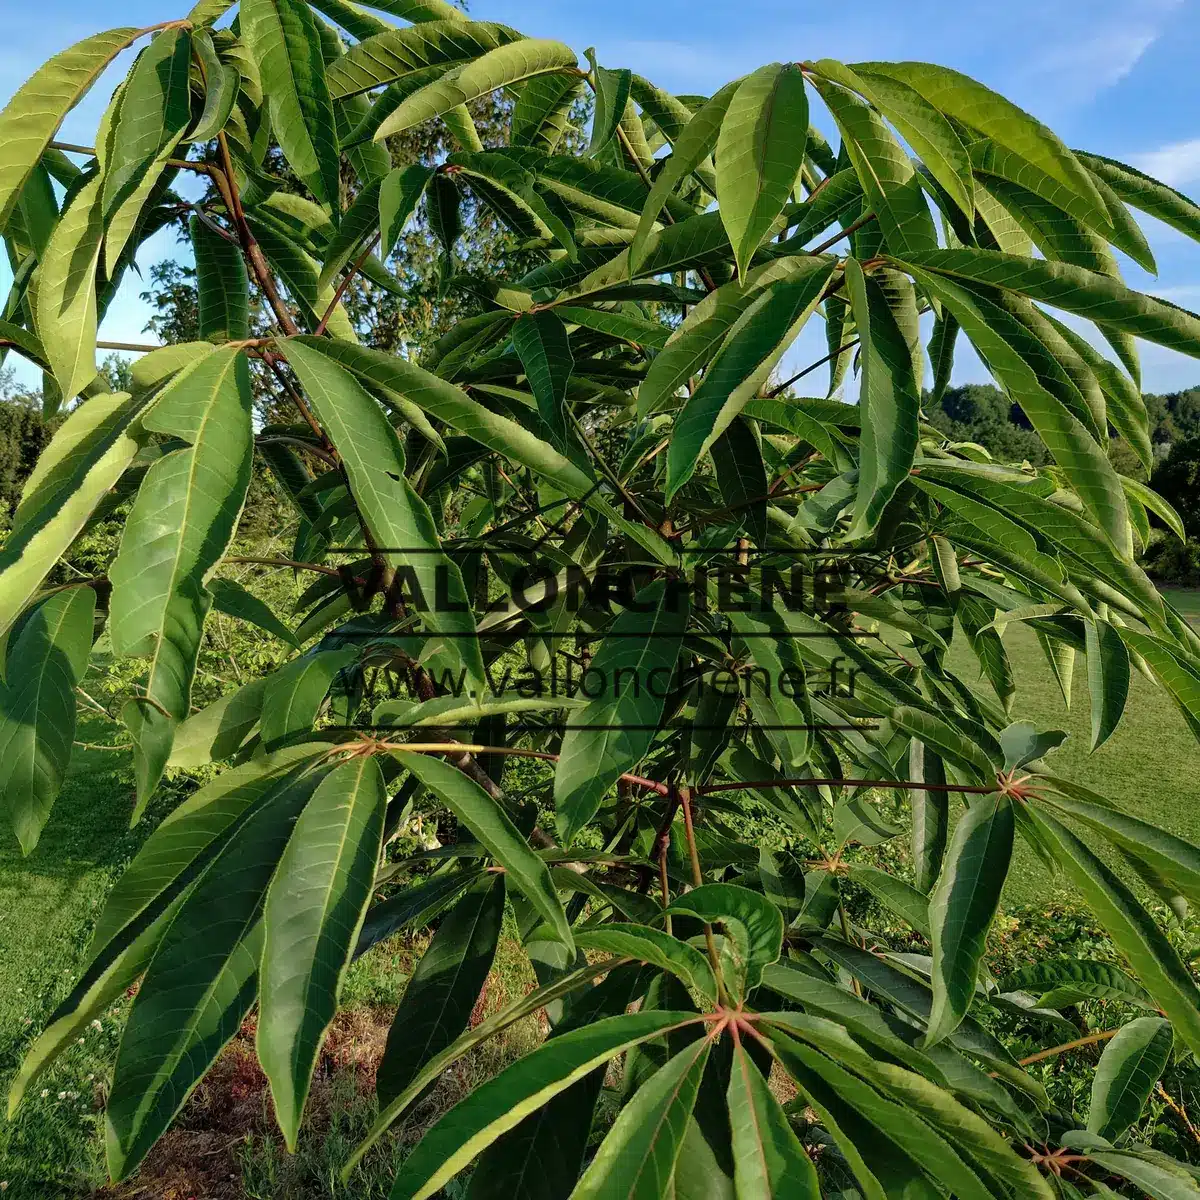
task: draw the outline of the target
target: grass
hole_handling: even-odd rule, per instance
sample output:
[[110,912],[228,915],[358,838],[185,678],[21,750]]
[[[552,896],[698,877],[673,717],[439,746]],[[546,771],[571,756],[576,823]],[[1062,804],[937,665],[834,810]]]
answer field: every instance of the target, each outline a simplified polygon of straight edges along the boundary
[[[373,1071],[390,1017],[421,946],[395,939],[354,967],[347,981],[344,1008],[321,1069],[313,1110],[297,1156],[287,1156],[273,1132],[269,1104],[252,1051],[252,1026],[237,1039],[130,1190],[100,1192],[113,1200],[139,1195],[184,1200],[193,1195],[234,1199],[384,1196],[402,1146],[386,1145],[350,1193],[335,1186],[336,1171],[374,1116]],[[0,993],[0,1089],[5,1091],[26,1049],[82,967],[89,934],[109,887],[158,819],[176,803],[179,795],[165,794],[135,831],[128,830],[134,787],[125,753],[77,749],[69,778],[36,851],[24,859],[9,838],[0,840],[0,960],[5,968]],[[1086,673],[1078,669],[1069,713],[1031,632],[1018,624],[1005,637],[1019,685],[1013,718],[1068,731],[1070,738],[1051,760],[1058,771],[1094,788],[1146,819],[1200,843],[1200,808],[1194,805],[1197,746],[1164,692],[1137,676],[1122,725],[1109,743],[1091,755]],[[120,1013],[111,1013],[60,1060],[33,1090],[14,1123],[0,1122],[0,1183],[8,1183],[2,1200],[49,1200],[90,1195],[103,1183],[102,1106],[120,1024]],[[540,1033],[531,1021],[441,1086],[427,1117],[446,1106],[513,1055],[532,1047]],[[1062,902],[1048,894],[1045,869],[1020,847],[1005,899],[1008,906]],[[487,1000],[488,1012],[528,987],[527,966],[513,939],[505,938]],[[112,736],[111,725],[83,717],[78,734],[81,741],[99,743]],[[1200,622],[1200,591],[1170,595],[1187,616]],[[951,660],[966,679],[976,677],[969,650],[956,643]]]
[[[1074,674],[1071,708],[1069,712],[1034,634],[1021,623],[1008,627],[1004,641],[1013,665],[1018,689],[1012,719],[1032,722],[1040,728],[1065,730],[1070,736],[1047,760],[1057,773],[1101,793],[1136,816],[1200,844],[1200,806],[1196,805],[1197,745],[1178,710],[1160,687],[1134,672],[1127,709],[1115,734],[1095,752],[1091,752],[1091,720],[1085,664],[1081,655]],[[1044,868],[1020,842],[1005,894],[1007,906],[1045,902],[1048,882]],[[959,639],[952,648],[951,663],[964,679],[974,680],[978,673],[970,650]],[[1200,624],[1200,591],[1167,592],[1168,596],[1194,624]],[[1054,889],[1066,894],[1069,885],[1056,880]]]

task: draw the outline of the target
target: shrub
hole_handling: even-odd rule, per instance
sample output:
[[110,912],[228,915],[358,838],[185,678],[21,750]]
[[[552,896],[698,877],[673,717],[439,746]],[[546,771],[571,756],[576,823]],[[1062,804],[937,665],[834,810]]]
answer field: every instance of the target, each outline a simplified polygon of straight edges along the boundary
[[[1172,1198],[1200,1193],[1185,1167],[1128,1137],[1173,1055],[1200,1052],[1200,990],[1145,894],[1177,910],[1200,895],[1200,850],[1119,810],[1048,763],[1064,734],[1012,719],[1017,699],[1001,629],[1028,620],[1062,678],[1084,651],[1098,746],[1122,719],[1133,664],[1145,665],[1200,730],[1200,639],[1136,565],[1133,542],[1163,502],[1109,463],[1109,423],[1148,467],[1150,423],[1136,384],[1138,337],[1200,357],[1200,317],[1125,287],[1109,246],[1154,266],[1131,205],[1195,236],[1200,208],[1132,168],[1066,147],[1035,119],[962,74],[924,63],[772,63],[704,98],[671,96],[647,80],[431,0],[388,0],[402,28],[336,0],[242,0],[235,25],[215,28],[228,3],[204,0],[187,19],[95,35],[44,65],[0,114],[0,225],[21,272],[0,340],[50,372],[47,411],[82,394],[28,480],[0,559],[0,630],[7,638],[0,730],[0,793],[21,846],[34,848],[70,756],[76,684],[92,651],[98,609],[122,680],[140,816],[170,770],[203,769],[210,778],[147,839],[100,915],[90,967],[25,1058],[12,1105],[96,1011],[141,980],[121,1040],[106,1115],[111,1176],[131,1175],[249,1013],[283,1137],[292,1150],[349,962],[405,927],[435,930],[401,1000],[377,1075],[380,1118],[346,1163],[348,1173],[446,1070],[519,1020],[544,1012],[550,1039],[467,1093],[403,1158],[391,1195],[424,1200],[477,1162],[468,1196],[811,1196],[853,1188],[865,1196],[1052,1197],[1129,1186]],[[188,211],[196,265],[196,340],[146,353],[117,392],[95,372],[96,322],[144,239],[180,213],[180,173],[207,181]],[[1036,962],[996,982],[982,960],[1018,837],[1076,884],[1121,958]],[[418,208],[439,243],[439,289],[465,298],[462,318],[419,358],[363,347],[342,302],[360,276],[384,290],[402,287],[384,265]],[[1004,466],[949,440],[922,418],[920,316],[929,311],[938,395],[965,333],[1053,463]],[[305,576],[295,624],[269,594],[230,577],[249,555],[229,554],[251,481],[267,470],[297,515],[293,549],[269,563]],[[215,609],[295,651],[194,712],[197,670]],[[117,53],[141,47],[88,152],[53,143],[59,123]],[[1049,1100],[1038,1063],[1103,1040],[1085,1124]],[[540,985],[490,1014],[479,999],[508,918]],[[830,349],[827,395],[798,397],[779,366],[803,326],[823,319]],[[130,504],[114,554],[92,578],[53,582],[58,560],[120,503]],[[506,252],[461,270],[464,199],[508,230]],[[393,165],[387,140],[435,121],[459,144],[444,160]],[[995,697],[950,671],[945,651],[957,630],[969,642]],[[1079,1004],[1115,997],[1133,1019],[1096,1034],[1076,1024]],[[1011,1014],[1029,1015],[1033,1049],[1018,1060],[992,1030]],[[504,120],[483,142],[469,106],[501,90]],[[1111,359],[1048,310],[1097,321]],[[836,149],[808,121],[817,100],[840,133]],[[420,817],[420,849],[385,849]],[[568,127],[592,94],[588,139]],[[856,852],[905,840],[910,854]],[[841,401],[852,367],[861,400]]]

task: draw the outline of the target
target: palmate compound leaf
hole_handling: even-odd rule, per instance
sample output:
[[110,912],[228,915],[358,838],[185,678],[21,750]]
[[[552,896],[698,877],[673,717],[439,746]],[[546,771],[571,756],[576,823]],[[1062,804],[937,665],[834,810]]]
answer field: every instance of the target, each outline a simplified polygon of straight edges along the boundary
[[485,875],[470,885],[463,896],[443,918],[433,938],[410,977],[390,1029],[385,1049],[376,1074],[376,1091],[382,1108],[400,1096],[427,1061],[446,1049],[467,1027],[494,960],[504,915],[505,885],[503,873]]
[[252,451],[250,378],[246,358],[239,348],[227,348],[196,360],[173,379],[141,422],[145,428],[182,439],[187,445],[160,458],[147,472],[125,525],[120,549],[109,572],[113,585],[109,634],[117,654],[151,658],[144,689],[124,706],[122,716],[134,739],[138,795],[136,815],[141,814],[169,759],[175,728],[189,715],[192,682],[211,595],[205,585],[231,540],[250,479]]
[[482,1085],[447,1113],[425,1136],[402,1165],[391,1191],[391,1200],[428,1200],[484,1149],[527,1116],[605,1062],[644,1041],[661,1036],[699,1020],[693,1012],[649,1011],[610,1017],[551,1040]]
[[343,459],[353,495],[387,565],[416,584],[412,590],[424,597],[422,616],[433,630],[450,636],[453,648],[473,682],[481,688],[486,683],[474,622],[458,565],[440,550],[440,543],[430,510],[406,478],[404,453],[397,434],[378,402],[337,362],[296,339],[285,344],[288,361],[296,371],[322,425]]
[[339,200],[338,150],[332,106],[316,18],[304,0],[242,0],[240,18],[245,43],[261,75],[264,96],[270,110],[272,129],[289,164],[304,179],[316,197],[337,211]]
[[751,74],[738,85],[722,121],[716,147],[717,197],[740,277],[746,274],[749,262],[787,202],[796,185],[805,154],[809,114],[804,76],[798,65],[774,63]]
[[297,769],[284,777],[220,853],[185,900],[154,955],[122,1035],[106,1114],[108,1166],[113,1180],[124,1179],[137,1167],[226,1043],[235,1035],[257,992],[259,963],[263,943],[262,910],[268,886],[287,844],[295,820],[321,781],[323,772]]
[[1128,1022],[1105,1047],[1093,1081],[1087,1130],[1110,1141],[1114,1140],[1139,1119],[1146,1102],[1167,1065],[1173,1042],[1170,1022],[1156,1017],[1144,1017]]
[[658,582],[644,589],[614,623],[592,661],[593,679],[601,682],[601,690],[582,711],[573,715],[564,738],[554,784],[557,825],[564,844],[568,844],[595,814],[605,793],[622,774],[632,770],[648,750],[660,723],[691,608],[686,590]]
[[54,136],[67,112],[81,99],[112,60],[138,37],[141,31],[135,28],[122,27],[88,37],[56,55],[40,67],[16,92],[0,114],[0,228],[4,227],[26,181]]
[[96,592],[89,586],[77,586],[50,596],[27,613],[7,649],[4,682],[0,682],[0,811],[6,824],[10,824],[24,853],[29,854],[36,845],[62,783],[71,754],[76,722],[75,688],[85,672],[92,643]]
[[323,779],[299,817],[270,886],[265,902],[260,1016],[256,1043],[260,1061],[270,1083],[276,1117],[290,1149],[295,1150],[300,1122],[324,1035],[336,1012],[339,994],[370,898],[381,847],[386,799],[383,773],[374,757],[360,756],[334,768]]

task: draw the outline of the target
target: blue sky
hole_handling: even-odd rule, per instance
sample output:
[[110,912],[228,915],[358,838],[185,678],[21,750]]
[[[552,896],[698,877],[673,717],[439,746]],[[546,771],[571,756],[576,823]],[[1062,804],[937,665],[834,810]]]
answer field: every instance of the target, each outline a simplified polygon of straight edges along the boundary
[[[798,3],[792,0],[490,0],[470,0],[472,17],[506,22],[533,36],[557,37],[581,51],[594,45],[604,66],[630,67],[676,93],[706,93],[764,62],[829,56],[845,60],[923,58],[961,69],[997,89],[1050,124],[1069,144],[1134,163],[1193,195],[1200,195],[1200,8],[1193,0],[861,0],[857,3]],[[177,14],[158,0],[118,0],[113,6],[74,0],[13,1],[5,6],[6,38],[0,48],[0,99],[6,99],[47,56],[99,28],[106,16],[113,24],[150,24]],[[1200,311],[1200,246],[1151,221],[1146,230],[1160,267],[1156,279],[1125,263],[1130,284]],[[1200,384],[1200,363],[1148,345],[1143,351],[1146,390],[1170,390]],[[137,298],[140,285],[134,277],[114,306],[100,336],[112,341],[140,340],[148,312]],[[68,119],[61,137],[89,142],[112,83],[106,79]],[[792,350],[787,365],[800,366],[821,354],[824,336],[814,329]],[[143,253],[142,264],[183,252],[169,235],[160,235]],[[960,351],[958,380],[985,378],[980,365]],[[0,287],[8,286],[0,266]]]

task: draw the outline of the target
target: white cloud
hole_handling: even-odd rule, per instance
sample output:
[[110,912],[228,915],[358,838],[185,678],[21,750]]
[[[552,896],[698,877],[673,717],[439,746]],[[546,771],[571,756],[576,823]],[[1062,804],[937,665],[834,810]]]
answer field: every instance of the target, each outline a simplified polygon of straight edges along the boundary
[[1175,187],[1180,187],[1200,180],[1200,138],[1173,143],[1135,156],[1132,163],[1146,173]]
[[1063,38],[1062,44],[1037,57],[1033,65],[1033,73],[1044,87],[1048,86],[1058,98],[1077,103],[1089,101],[1102,91],[1117,84],[1131,73],[1149,48],[1158,40],[1159,30],[1144,26],[1138,27],[1110,28],[1081,39]]

